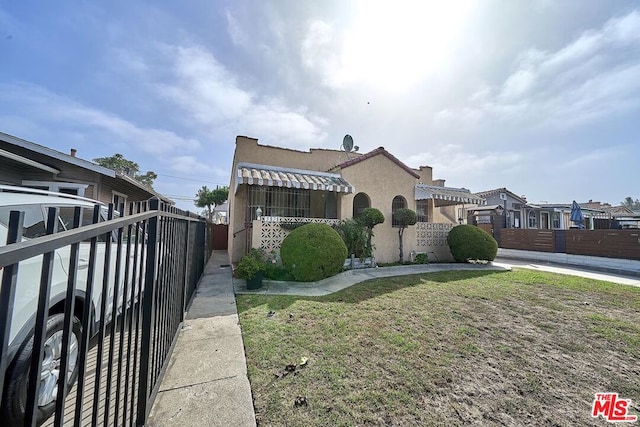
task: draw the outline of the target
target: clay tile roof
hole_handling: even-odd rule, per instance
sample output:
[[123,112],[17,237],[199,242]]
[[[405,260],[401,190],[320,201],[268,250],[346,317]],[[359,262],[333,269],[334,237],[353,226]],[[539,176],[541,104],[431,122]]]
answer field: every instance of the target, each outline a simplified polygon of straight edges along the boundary
[[366,160],[370,158],[374,157],[378,155],[383,155],[395,163],[404,170],[411,175],[417,179],[421,176],[415,171],[402,162],[400,160],[384,149],[384,147],[378,147],[378,148],[360,156],[346,161],[336,166],[331,169],[343,169]]

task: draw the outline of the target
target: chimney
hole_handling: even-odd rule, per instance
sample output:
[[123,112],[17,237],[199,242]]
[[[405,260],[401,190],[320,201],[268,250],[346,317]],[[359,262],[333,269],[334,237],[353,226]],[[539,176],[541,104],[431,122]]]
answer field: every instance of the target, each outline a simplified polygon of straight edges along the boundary
[[77,150],[78,149],[72,148],[71,147],[70,152],[71,157],[76,157]]

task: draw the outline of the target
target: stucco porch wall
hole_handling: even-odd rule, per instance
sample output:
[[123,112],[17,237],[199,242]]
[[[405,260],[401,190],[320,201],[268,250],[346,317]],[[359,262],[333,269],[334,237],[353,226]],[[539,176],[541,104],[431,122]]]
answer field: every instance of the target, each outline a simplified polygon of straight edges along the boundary
[[283,241],[291,230],[282,227],[281,224],[286,223],[324,223],[333,226],[341,221],[336,219],[312,218],[286,217],[281,217],[274,219],[264,217],[259,220],[253,220],[252,225],[252,248],[263,249],[268,252],[274,251],[278,252]]
[[[405,260],[409,261],[411,252],[427,254],[430,261],[452,261],[453,259],[446,241],[449,232],[455,225],[446,223],[432,223],[420,222],[404,231],[404,242]],[[283,241],[291,230],[282,227],[281,223],[325,223],[332,226],[341,221],[336,219],[284,217],[280,218],[263,218],[259,220],[254,220],[252,224],[252,248],[261,248],[268,252],[274,251],[278,252]],[[392,253],[382,254],[378,251],[375,237],[373,242],[376,246],[375,255],[377,262],[394,262],[398,260],[399,254],[399,242],[396,228],[394,228],[395,234],[391,243]],[[383,255],[387,255],[386,259]]]

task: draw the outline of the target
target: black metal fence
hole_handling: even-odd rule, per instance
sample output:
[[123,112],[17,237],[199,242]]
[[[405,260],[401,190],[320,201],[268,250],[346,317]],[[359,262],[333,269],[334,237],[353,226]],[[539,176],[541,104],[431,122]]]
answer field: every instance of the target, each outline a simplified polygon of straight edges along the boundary
[[58,232],[59,213],[57,208],[49,208],[47,219],[47,235],[30,240],[22,240],[24,212],[10,212],[6,246],[0,247],[0,267],[2,274],[0,293],[0,383],[2,387],[2,425],[144,425],[163,376],[184,317],[184,312],[194,293],[210,252],[205,219],[152,200],[148,203],[131,204],[126,215],[117,217],[111,204],[108,209],[95,205],[90,225],[79,226],[83,221],[80,207],[75,208],[70,229]]

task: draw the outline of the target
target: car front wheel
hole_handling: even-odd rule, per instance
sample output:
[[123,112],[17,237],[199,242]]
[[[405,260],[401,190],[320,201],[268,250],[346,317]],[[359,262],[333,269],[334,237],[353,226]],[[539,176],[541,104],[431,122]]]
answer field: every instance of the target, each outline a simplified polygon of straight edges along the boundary
[[[40,373],[40,387],[37,399],[37,424],[39,425],[52,415],[55,409],[59,381],[61,376],[60,367],[63,347],[64,314],[54,314],[47,319],[42,365]],[[28,383],[34,338],[32,334],[20,350],[9,368],[5,377],[6,390],[3,399],[2,409],[5,420],[11,425],[23,425],[27,397]],[[82,332],[80,321],[74,316],[72,324],[72,330],[68,355],[67,382],[69,390],[78,377],[79,344]]]

